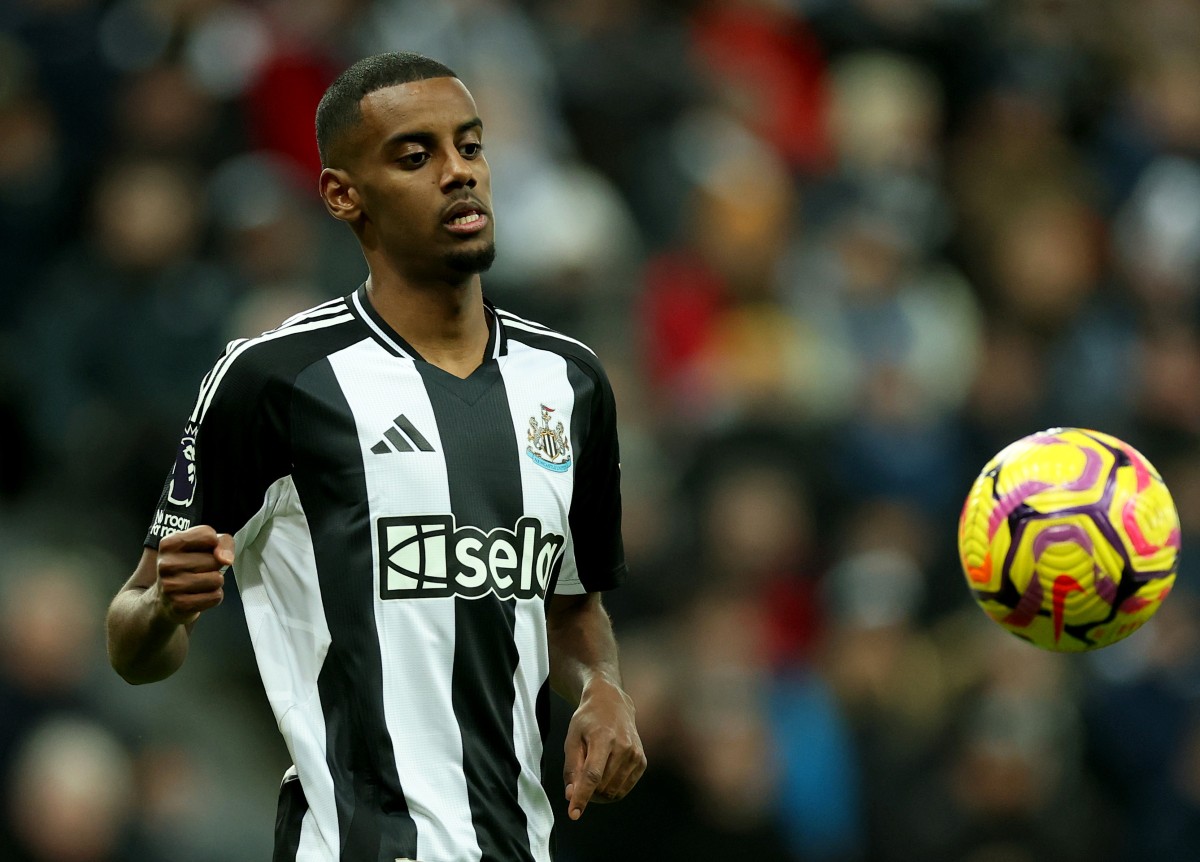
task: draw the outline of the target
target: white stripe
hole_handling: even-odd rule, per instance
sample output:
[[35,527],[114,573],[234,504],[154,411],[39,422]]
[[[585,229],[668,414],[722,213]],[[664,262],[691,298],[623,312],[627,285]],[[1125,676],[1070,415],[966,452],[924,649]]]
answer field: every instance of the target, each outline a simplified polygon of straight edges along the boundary
[[500,356],[502,335],[502,330],[499,313],[494,316],[494,348],[492,358],[497,360]]
[[217,371],[219,367],[237,345],[246,340],[245,338],[239,338],[229,341],[220,355],[214,365],[203,378],[201,382],[201,389],[207,387]]
[[551,328],[538,322],[523,318],[509,311],[501,309],[496,309],[499,315],[514,321],[534,327],[540,330],[544,330],[548,332],[555,332]]
[[308,313],[290,318],[286,321],[278,326],[267,332],[273,332],[292,327],[301,323],[322,319],[349,312],[348,307],[343,303],[338,306],[317,312]]
[[323,317],[346,310],[344,298],[339,298],[297,313],[288,318],[275,328],[277,330],[305,320]]
[[593,350],[581,341],[551,330],[538,329],[532,326],[527,325],[509,319],[506,324],[509,328],[513,328],[527,331],[534,334],[554,338],[573,343],[587,350],[595,355]]
[[314,312],[333,305],[337,303],[341,303],[345,301],[345,296],[338,296],[299,312],[292,317],[298,317],[309,313]]
[[542,739],[536,718],[538,695],[549,674],[545,600],[535,599],[515,599],[513,640],[520,657],[514,677],[513,742],[520,768],[517,780],[518,803],[526,815],[528,839],[534,862],[550,862],[550,839],[554,818],[541,779]]
[[190,416],[190,422],[195,423],[203,402],[217,376],[222,373],[235,348],[249,340],[244,338],[231,341],[227,346],[225,351],[202,380],[195,405]]
[[201,423],[225,375],[236,359],[252,346],[287,336],[329,327],[353,320],[353,315],[348,312],[344,315],[291,326],[285,329],[280,329],[243,342],[230,354],[228,360],[214,379],[206,396],[202,395],[202,403],[198,401],[196,408],[193,412],[191,419],[192,423]]
[[[455,597],[382,599],[375,588],[373,623],[377,628],[383,671],[381,685],[384,716],[408,809],[416,827],[418,843],[414,857],[421,860],[479,860],[481,855],[473,822],[463,764],[463,739],[453,711],[453,666],[455,637],[471,635],[455,631]],[[404,470],[387,458],[364,453],[363,474],[371,518],[372,572],[379,571],[381,551],[378,544],[378,518],[452,512],[444,450],[425,383],[413,362],[397,361],[375,339],[365,339],[328,357],[330,364],[353,415],[361,450],[366,453],[401,410],[436,450],[409,453]]]
[[[238,587],[264,689],[295,765],[286,774],[298,776],[309,808],[302,820],[297,862],[326,862],[337,857],[339,831],[333,781],[327,761],[325,721],[316,685],[331,641],[319,588],[310,526],[290,474],[274,482],[266,491],[262,508],[236,535]],[[260,529],[269,518],[271,530]]]
[[358,310],[362,319],[375,333],[404,358],[413,359],[409,354],[375,323],[371,316],[367,313],[361,304],[357,291],[351,295],[353,303]]
[[[538,416],[542,404],[555,408],[555,418],[570,429],[576,396],[567,374],[568,360],[551,350],[510,341],[509,357],[501,369],[515,436],[514,456],[520,466],[523,513],[537,516],[546,531],[564,535],[570,543],[569,513],[574,483],[574,472],[554,473],[536,464],[526,453],[530,419]],[[520,769],[517,786],[518,800],[526,815],[528,840],[535,862],[549,862],[550,835],[554,820],[553,810],[539,779],[543,745],[537,723],[537,697],[549,674],[545,602],[537,599],[516,599],[513,639],[520,658],[514,676],[513,743]]]
[[[574,468],[562,474],[554,474],[538,466],[523,453],[529,418],[536,415],[541,404],[556,407],[556,414],[566,427],[570,429],[575,406],[575,392],[566,373],[566,359],[550,350],[510,339],[509,359],[502,370],[517,438],[522,475],[523,500],[526,512],[537,512],[546,528],[562,534],[567,538],[560,557],[560,574],[555,589],[556,594],[576,594],[585,592],[579,577],[569,516],[570,505],[573,493]],[[579,456],[574,440],[568,437],[573,459]],[[557,512],[557,523],[549,523],[546,513]],[[544,372],[539,375],[534,369],[540,369]]]
[[[328,317],[348,310],[343,298],[340,297],[296,314],[286,320],[278,326],[264,334],[270,334],[303,321]],[[230,341],[222,355],[201,381],[199,394],[192,413],[192,422],[196,421],[195,417],[212,381],[221,373],[220,369],[230,358],[237,346],[251,339],[242,338]]]
[[315,811],[310,807],[303,817],[300,836],[296,853],[295,862],[326,862],[337,857],[340,841],[338,835],[332,835],[330,839],[324,838]]

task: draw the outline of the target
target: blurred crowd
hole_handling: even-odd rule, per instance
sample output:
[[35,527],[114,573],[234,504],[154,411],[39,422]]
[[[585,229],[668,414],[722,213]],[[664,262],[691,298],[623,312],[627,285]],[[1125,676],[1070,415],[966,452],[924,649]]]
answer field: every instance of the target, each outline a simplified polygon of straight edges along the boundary
[[[132,569],[195,388],[228,339],[266,330],[291,313],[356,288],[366,271],[353,237],[317,204],[313,110],[325,86],[352,60],[381,50],[417,50],[450,64],[473,91],[487,126],[500,252],[484,290],[496,303],[588,341],[609,369],[619,402],[630,583],[609,597],[651,767],[633,796],[557,829],[560,862],[721,859],[791,862],[1169,862],[1200,859],[1200,607],[1191,545],[1200,525],[1200,0],[10,0],[0,4],[0,860],[15,862],[250,862],[269,858],[277,783],[288,762],[260,687],[235,591],[197,626],[189,664],[167,683],[130,689],[106,667],[102,610]],[[957,511],[977,470],[1008,441],[1055,424],[1094,427],[1130,440],[1163,472],[1183,518],[1183,564],[1175,593],[1142,632],[1092,656],[1043,654],[999,630],[971,602],[955,557]],[[556,805],[566,707],[559,702],[545,772]]]

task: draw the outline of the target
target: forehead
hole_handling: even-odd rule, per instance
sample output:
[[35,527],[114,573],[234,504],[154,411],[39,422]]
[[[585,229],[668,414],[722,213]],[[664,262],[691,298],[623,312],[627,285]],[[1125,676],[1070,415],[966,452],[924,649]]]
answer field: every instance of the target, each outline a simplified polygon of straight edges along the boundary
[[463,83],[456,78],[440,77],[395,85],[377,90],[364,96],[360,104],[363,120],[363,128],[369,139],[385,139],[393,135],[406,132],[449,133],[477,115],[477,109],[473,98]]

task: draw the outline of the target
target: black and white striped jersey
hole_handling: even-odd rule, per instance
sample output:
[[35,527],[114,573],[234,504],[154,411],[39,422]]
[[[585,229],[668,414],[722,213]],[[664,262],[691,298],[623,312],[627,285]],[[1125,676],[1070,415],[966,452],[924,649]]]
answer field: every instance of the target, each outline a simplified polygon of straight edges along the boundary
[[161,536],[202,523],[236,536],[236,576],[264,686],[295,764],[284,781],[275,859],[364,862],[548,862],[553,814],[539,779],[548,715],[547,594],[608,590],[625,575],[620,528],[619,461],[612,391],[595,355],[578,341],[488,305],[491,331],[486,360],[469,378],[460,379],[423,360],[382,320],[363,289],[300,314],[260,337],[233,342],[203,382],[145,544],[156,548]]

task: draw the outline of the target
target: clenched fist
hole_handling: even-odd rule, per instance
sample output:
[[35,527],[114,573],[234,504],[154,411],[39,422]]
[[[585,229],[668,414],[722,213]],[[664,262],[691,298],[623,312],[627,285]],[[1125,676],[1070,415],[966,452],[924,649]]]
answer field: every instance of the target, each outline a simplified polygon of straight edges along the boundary
[[158,600],[161,612],[167,619],[179,624],[190,625],[197,619],[200,613],[218,605],[223,600],[224,568],[234,562],[234,540],[230,534],[218,534],[211,526],[200,525],[169,535],[160,541],[157,558],[157,582]]

